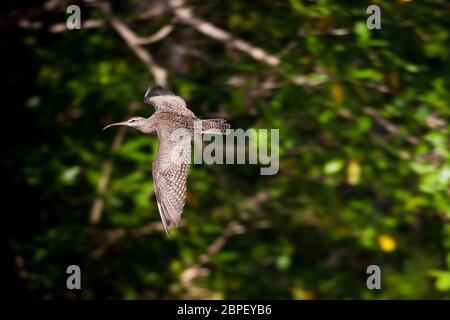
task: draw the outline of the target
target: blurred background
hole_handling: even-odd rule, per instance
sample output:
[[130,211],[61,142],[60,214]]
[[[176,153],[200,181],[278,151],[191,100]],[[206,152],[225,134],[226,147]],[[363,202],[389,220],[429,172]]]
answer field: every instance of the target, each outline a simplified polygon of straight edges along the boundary
[[[30,299],[159,299],[163,298],[220,299],[262,298],[285,299],[450,299],[450,272],[449,29],[450,5],[446,0],[403,1],[259,0],[202,1],[198,0],[90,1],[47,0],[2,3],[0,26],[2,114],[2,180],[4,184],[2,214],[3,262],[8,269],[4,279],[10,296]],[[167,239],[161,223],[153,193],[151,166],[158,140],[126,128],[102,131],[104,125],[125,119],[131,115],[149,116],[155,110],[141,101],[149,84],[161,84],[184,97],[195,114],[202,118],[226,117],[234,128],[280,128],[280,170],[276,176],[260,176],[260,165],[192,165],[188,181],[188,197],[181,224]],[[66,267],[72,264],[81,266],[83,290],[66,290]],[[374,263],[382,269],[382,291],[366,289],[366,268]],[[381,30],[368,30],[366,8],[373,3],[381,7]],[[73,3],[81,8],[81,29],[68,30],[66,8]]]

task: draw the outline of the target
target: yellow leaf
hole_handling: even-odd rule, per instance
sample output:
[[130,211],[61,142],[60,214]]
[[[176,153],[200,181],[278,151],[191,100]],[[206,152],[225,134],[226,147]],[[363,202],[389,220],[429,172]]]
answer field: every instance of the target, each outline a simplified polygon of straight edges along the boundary
[[347,168],[347,183],[351,185],[355,185],[359,184],[360,180],[361,170],[360,164],[355,160],[351,160],[348,165]]
[[293,288],[292,293],[295,300],[311,300],[315,298],[315,296],[314,292],[305,290],[298,288]]
[[316,23],[316,27],[321,30],[323,30],[327,29],[332,22],[331,18],[329,17],[324,17],[317,19]]
[[393,252],[396,248],[396,242],[394,238],[387,234],[381,234],[377,236],[378,243],[382,251],[389,252]]
[[393,70],[388,73],[388,80],[390,85],[392,89],[396,90],[399,89],[400,85],[400,81],[398,72],[397,70]]
[[334,100],[336,102],[340,104],[342,104],[344,100],[344,98],[343,87],[339,84],[334,84],[331,88],[331,96]]
[[190,204],[194,206],[198,204],[198,198],[196,194],[191,192],[187,192],[186,201],[186,203]]

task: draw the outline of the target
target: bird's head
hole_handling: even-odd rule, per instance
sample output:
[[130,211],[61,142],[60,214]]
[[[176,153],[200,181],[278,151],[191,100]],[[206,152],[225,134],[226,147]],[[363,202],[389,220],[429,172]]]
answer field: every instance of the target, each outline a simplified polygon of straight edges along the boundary
[[136,117],[132,117],[126,121],[114,123],[110,124],[103,128],[103,130],[113,126],[119,126],[121,125],[131,127],[138,129],[140,129],[144,126],[148,119],[142,117],[134,116]]

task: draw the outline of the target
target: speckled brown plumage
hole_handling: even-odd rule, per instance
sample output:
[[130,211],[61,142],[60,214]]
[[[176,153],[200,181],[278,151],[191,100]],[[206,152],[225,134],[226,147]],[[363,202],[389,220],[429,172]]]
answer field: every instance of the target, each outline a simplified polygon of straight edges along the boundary
[[170,225],[178,226],[186,199],[187,179],[191,155],[191,144],[194,134],[194,124],[199,121],[202,133],[225,134],[229,128],[229,124],[223,119],[215,119],[201,120],[195,116],[193,112],[187,108],[185,101],[171,92],[160,87],[152,87],[147,90],[144,98],[144,102],[151,104],[155,107],[155,112],[150,118],[133,117],[126,121],[112,124],[104,128],[116,125],[124,125],[136,128],[146,134],[157,134],[159,141],[157,154],[152,165],[152,171],[154,183],[154,188],[159,212],[165,229],[168,235]]

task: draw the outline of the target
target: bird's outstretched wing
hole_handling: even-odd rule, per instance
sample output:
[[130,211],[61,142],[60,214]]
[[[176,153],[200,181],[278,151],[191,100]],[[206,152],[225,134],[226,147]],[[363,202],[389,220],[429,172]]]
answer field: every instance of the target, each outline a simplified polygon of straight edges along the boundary
[[158,208],[166,233],[169,234],[169,226],[173,224],[176,227],[179,223],[185,202],[187,186],[187,177],[189,169],[191,149],[190,137],[185,137],[185,141],[172,139],[168,133],[162,132],[158,132],[159,142],[158,151],[155,159],[153,163],[153,173],[154,187]]
[[167,112],[179,114],[185,116],[191,117],[195,117],[193,112],[187,108],[186,103],[183,98],[174,94],[174,93],[159,86],[153,86],[149,87],[144,97],[144,103],[151,104],[155,107],[155,111]]

